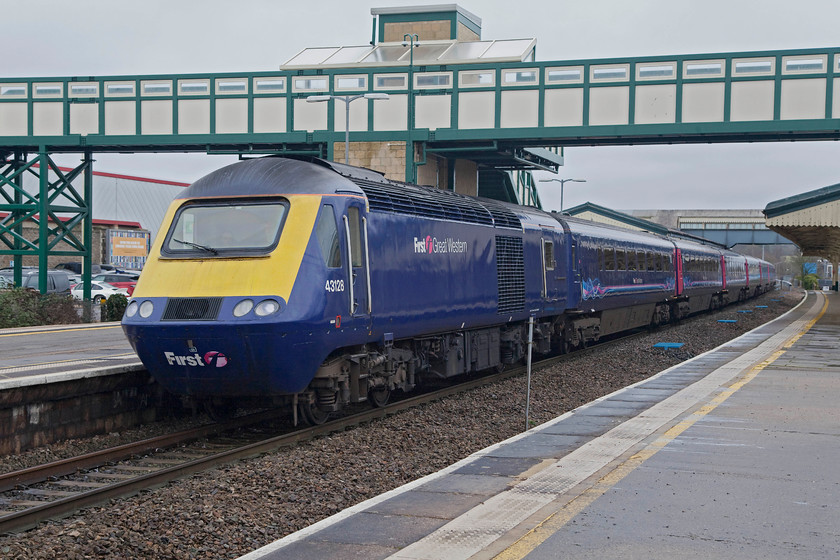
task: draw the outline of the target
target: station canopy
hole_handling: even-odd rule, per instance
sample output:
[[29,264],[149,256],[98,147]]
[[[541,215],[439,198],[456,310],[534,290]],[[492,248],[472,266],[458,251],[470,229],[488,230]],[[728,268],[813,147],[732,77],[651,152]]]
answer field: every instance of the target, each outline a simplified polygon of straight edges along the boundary
[[799,246],[804,255],[825,257],[835,262],[840,261],[840,183],[772,202],[764,208],[767,227],[792,241]]
[[[414,46],[413,65],[441,65],[475,63],[518,62],[529,62],[534,60],[536,39],[512,39],[510,40],[448,41],[432,40],[420,42]],[[280,67],[283,69],[305,68],[391,66],[409,65],[411,58],[411,46],[396,42],[359,46],[306,48]]]

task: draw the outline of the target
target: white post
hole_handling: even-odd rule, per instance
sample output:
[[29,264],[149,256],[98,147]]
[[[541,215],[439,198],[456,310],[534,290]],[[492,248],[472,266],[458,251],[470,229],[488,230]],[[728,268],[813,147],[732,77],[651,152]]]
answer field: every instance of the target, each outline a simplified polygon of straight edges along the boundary
[[530,396],[531,373],[532,357],[533,334],[534,322],[534,318],[532,315],[529,319],[528,347],[527,356],[527,380],[526,403],[526,418],[525,431],[529,430],[529,418]]

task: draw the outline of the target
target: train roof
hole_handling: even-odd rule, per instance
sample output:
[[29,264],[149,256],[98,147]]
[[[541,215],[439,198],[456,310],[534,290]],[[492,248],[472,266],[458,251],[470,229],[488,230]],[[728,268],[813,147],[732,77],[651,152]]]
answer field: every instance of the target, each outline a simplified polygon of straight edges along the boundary
[[648,232],[633,230],[612,225],[574,217],[554,212],[550,215],[561,224],[565,224],[565,228],[571,232],[591,237],[608,238],[613,241],[647,245],[660,248],[667,247],[673,248],[673,242],[668,238]]
[[330,195],[340,191],[346,194],[362,195],[361,190],[351,181],[327,167],[303,160],[283,157],[270,156],[245,160],[223,167],[204,176],[185,189],[178,197],[179,199],[194,198],[218,198],[236,196],[270,196],[296,194],[317,194]]
[[429,218],[512,229],[522,229],[522,222],[516,210],[522,208],[488,199],[482,199],[432,187],[394,181],[368,169],[360,168],[319,159],[315,161],[332,169],[354,183],[367,197],[370,211],[377,211],[411,215]]
[[202,177],[182,192],[178,198],[218,198],[234,196],[271,196],[291,194],[351,195],[366,196],[370,211],[387,212],[512,229],[522,229],[522,222],[516,206],[487,199],[481,199],[439,189],[389,180],[380,173],[367,169],[310,157],[291,157],[269,156],[234,163]]

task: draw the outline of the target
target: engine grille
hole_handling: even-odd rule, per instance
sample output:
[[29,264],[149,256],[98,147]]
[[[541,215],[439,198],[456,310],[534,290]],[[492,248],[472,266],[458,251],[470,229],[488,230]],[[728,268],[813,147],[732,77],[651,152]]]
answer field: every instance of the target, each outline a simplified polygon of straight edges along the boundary
[[523,247],[521,238],[502,236],[496,236],[496,249],[498,296],[498,313],[507,313],[525,310],[525,287]]
[[502,228],[521,229],[521,223],[516,214],[503,206],[484,200],[479,201],[473,198],[434,188],[407,184],[379,183],[354,177],[354,182],[363,190],[368,200],[371,210],[413,215],[430,218],[493,226]]
[[216,320],[222,302],[222,298],[219,297],[215,298],[169,298],[161,320],[164,321],[188,321],[190,320],[199,321]]

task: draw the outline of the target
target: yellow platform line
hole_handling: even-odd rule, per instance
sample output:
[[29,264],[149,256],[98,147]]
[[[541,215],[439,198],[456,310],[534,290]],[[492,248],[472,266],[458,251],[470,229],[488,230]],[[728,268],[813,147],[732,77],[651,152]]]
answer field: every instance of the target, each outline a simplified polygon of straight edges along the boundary
[[642,450],[619,465],[563,507],[545,519],[509,547],[494,557],[494,560],[520,560],[544,542],[583,510],[613,487],[625,477],[694,424],[707,415],[754,378],[762,371],[790,349],[826,312],[828,305],[827,296],[819,314],[805,325],[801,331],[786,341],[782,347],[765,360],[753,367],[735,382],[722,391],[708,403],[672,427]]
[[83,363],[94,362],[117,358],[136,356],[134,352],[97,356],[86,358],[71,358],[60,360],[28,364],[17,366],[8,366],[0,367],[0,374],[7,373],[11,373],[19,370],[34,369],[41,367],[71,363]]
[[70,328],[64,329],[42,330],[22,332],[12,333],[0,334],[0,338],[44,334],[51,334],[67,332],[76,332],[92,330],[101,330],[106,329],[121,328],[120,324],[115,325],[88,327]]

